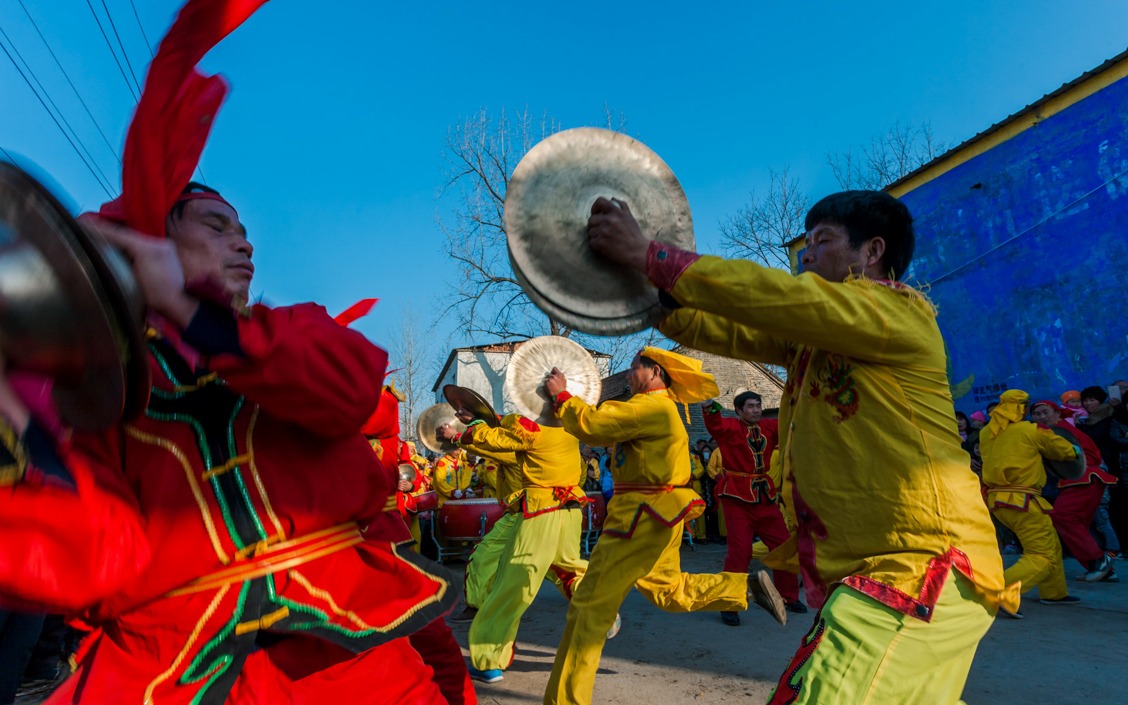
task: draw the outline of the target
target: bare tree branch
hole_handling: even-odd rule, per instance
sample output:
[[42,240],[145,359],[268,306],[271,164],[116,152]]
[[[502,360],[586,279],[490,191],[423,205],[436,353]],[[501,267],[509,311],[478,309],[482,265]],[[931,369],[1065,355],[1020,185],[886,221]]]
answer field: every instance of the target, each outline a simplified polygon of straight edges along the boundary
[[841,152],[827,154],[827,161],[840,187],[846,190],[856,189],[881,190],[947,151],[949,144],[935,139],[929,123],[903,125],[898,120],[885,134],[872,137],[869,145],[861,148],[862,156],[858,158],[852,148]]
[[788,253],[784,245],[804,233],[804,217],[810,205],[810,199],[802,190],[797,179],[789,177],[789,168],[785,167],[779,171],[771,171],[768,193],[762,199],[751,193],[749,203],[728,219],[720,223],[720,228],[724,250],[731,256],[752,260],[769,267],[789,269]]
[[405,397],[401,410],[401,436],[406,440],[415,440],[415,427],[418,416],[427,406],[431,381],[430,369],[434,350],[426,326],[422,321],[423,312],[410,301],[401,307],[396,327],[393,332],[390,347],[391,366],[395,370],[392,376],[396,383],[396,387]]

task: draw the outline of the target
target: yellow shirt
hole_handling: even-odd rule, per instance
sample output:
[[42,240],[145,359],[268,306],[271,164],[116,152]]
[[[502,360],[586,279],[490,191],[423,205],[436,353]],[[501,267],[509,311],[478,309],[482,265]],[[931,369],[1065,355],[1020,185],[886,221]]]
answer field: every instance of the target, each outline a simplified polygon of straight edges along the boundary
[[721,451],[719,448],[711,452],[709,459],[707,469],[710,478],[715,480],[717,476],[723,472],[723,463]]
[[833,284],[810,272],[796,276],[749,262],[704,256],[689,264],[672,285],[671,295],[683,305],[660,324],[661,331],[683,345],[725,356],[787,366],[788,372],[779,421],[783,493],[790,523],[799,518],[793,537],[767,557],[764,563],[802,573],[809,599],[819,607],[831,586],[842,582],[906,614],[929,620],[939,592],[924,592],[927,577],[944,583],[941,574],[953,565],[976,584],[986,600],[1017,608],[1017,592],[1006,590],[995,532],[959,436],[946,371],[944,343],[931,304],[912,288],[862,279]]
[[702,477],[707,473],[707,469],[698,456],[692,452],[690,453],[691,473],[692,481],[690,485],[700,496],[703,492]]
[[[992,508],[1001,506],[1026,510],[1032,496],[1043,510],[1050,510],[1052,506],[1039,492],[1047,480],[1042,460],[1043,456],[1056,460],[1070,460],[1076,457],[1074,447],[1070,442],[1048,430],[1028,421],[1018,421],[1010,424],[993,439],[986,427],[981,433],[979,441],[982,460],[983,484],[988,487],[988,506]],[[1008,491],[1006,487],[1015,488]]]
[[464,491],[469,487],[472,475],[472,469],[468,466],[465,455],[460,448],[456,453],[443,455],[436,462],[433,473],[433,488],[437,495],[437,502],[440,507],[448,500],[453,499],[453,493],[458,490]]
[[622,537],[631,536],[640,515],[645,511],[668,526],[700,516],[705,505],[696,492],[686,487],[691,477],[688,437],[675,404],[663,389],[635,395],[625,402],[607,401],[597,408],[574,396],[561,403],[558,414],[567,431],[589,445],[609,446],[613,444],[611,470],[615,483],[615,493],[607,508],[603,532]]
[[497,498],[501,502],[514,493],[519,492],[522,486],[520,464],[515,453],[511,452],[493,452],[469,443],[459,443],[461,447],[486,460],[486,464],[488,468],[486,477],[491,493],[484,496]]
[[484,423],[473,423],[459,440],[461,445],[495,453],[513,452],[521,473],[521,484],[518,489],[504,496],[502,502],[513,510],[522,509],[527,517],[562,508],[571,501],[588,502],[587,497],[576,484],[576,469],[580,464],[579,441],[562,428],[541,426],[518,414],[511,414],[502,418],[498,428],[491,428]]

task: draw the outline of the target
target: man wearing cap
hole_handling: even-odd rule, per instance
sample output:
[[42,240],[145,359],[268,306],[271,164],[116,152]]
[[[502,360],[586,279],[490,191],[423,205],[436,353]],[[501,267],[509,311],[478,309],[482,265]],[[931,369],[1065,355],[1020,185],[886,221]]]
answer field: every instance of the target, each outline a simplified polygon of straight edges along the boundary
[[555,368],[544,384],[565,430],[591,445],[614,445],[613,474],[616,484],[599,541],[590,558],[587,575],[573,596],[544,700],[546,704],[590,702],[605,636],[632,585],[657,607],[670,612],[745,610],[752,597],[782,624],[787,620],[782,600],[765,572],[698,575],[681,572],[679,552],[684,522],[701,515],[705,502],[687,486],[690,476],[688,437],[675,402],[689,405],[719,394],[712,376],[701,372],[701,361],[656,348],[645,348],[632,361],[627,383],[633,396],[626,402],[606,402],[597,408],[566,392],[566,377]]
[[[1040,494],[1046,480],[1042,457],[1060,461],[1075,460],[1081,451],[1068,441],[1033,423],[1024,421],[1029,410],[1029,394],[1014,388],[1002,394],[991,415],[991,420],[980,436],[980,447],[983,460],[983,482],[987,489],[987,504],[994,517],[1016,533],[1023,547],[1023,558],[1006,570],[1005,579],[1008,584],[1020,582],[1024,591],[1037,587],[1040,601],[1050,605],[1073,604],[1081,600],[1069,594],[1063,567],[1061,546],[1049,514],[1053,507]],[[1022,617],[1018,610],[1007,610],[1011,616]]]
[[659,326],[664,334],[689,347],[730,357],[786,366],[788,371],[779,420],[784,505],[795,525],[790,540],[763,559],[768,566],[801,572],[807,601],[821,610],[773,694],[772,703],[813,703],[837,696],[838,701],[958,703],[976,649],[1000,603],[1017,606],[1017,593],[1006,588],[995,532],[958,432],[935,309],[921,293],[902,283],[914,249],[912,218],[906,206],[884,192],[848,191],[822,198],[807,214],[803,272],[797,276],[751,262],[698,255],[650,239],[630,214],[630,204],[597,199],[588,223],[589,243],[596,252],[648,276],[671,312]]
[[[773,474],[770,462],[778,439],[778,420],[762,418],[762,399],[758,393],[746,391],[735,397],[733,404],[738,416],[735,420],[721,415],[721,405],[713,399],[702,406],[705,425],[710,435],[718,441],[723,457],[723,471],[718,477],[716,494],[724,508],[728,534],[727,551],[724,566],[726,572],[746,573],[752,559],[753,544],[757,535],[772,549],[782,545],[790,536],[778,504],[777,493],[781,484],[777,466]],[[804,613],[808,610],[799,599],[798,576],[783,570],[773,571],[773,579],[790,612]],[[734,612],[721,612],[722,622],[733,627],[740,624],[739,615]]]
[[471,661],[470,675],[486,684],[500,681],[514,658],[514,643],[522,615],[532,603],[549,570],[560,579],[566,596],[571,596],[585,574],[588,562],[580,557],[581,507],[589,500],[577,484],[581,462],[578,440],[561,428],[543,426],[519,414],[511,414],[502,418],[498,427],[492,428],[460,408],[456,416],[468,426],[461,436],[449,425],[441,426],[437,435],[458,445],[496,454],[513,453],[521,470],[521,486],[500,500],[518,517],[500,557],[494,582],[473,620],[468,638]]
[[1106,486],[1116,485],[1117,479],[1101,469],[1102,458],[1096,444],[1082,431],[1065,422],[1063,416],[1069,412],[1048,399],[1033,403],[1030,416],[1039,426],[1059,429],[1085,453],[1086,470],[1080,478],[1058,480],[1059,494],[1049,515],[1060,538],[1076,560],[1086,567],[1087,573],[1077,578],[1086,582],[1117,581],[1111,558],[1097,544],[1089,530],[1104,495]]

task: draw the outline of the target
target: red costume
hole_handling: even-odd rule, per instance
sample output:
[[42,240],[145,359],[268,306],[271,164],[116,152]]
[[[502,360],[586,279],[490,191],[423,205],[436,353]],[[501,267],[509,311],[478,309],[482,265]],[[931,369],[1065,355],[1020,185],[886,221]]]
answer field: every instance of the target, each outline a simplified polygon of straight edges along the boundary
[[[1055,425],[1069,434],[1085,454],[1087,467],[1083,477],[1073,480],[1058,480],[1059,494],[1054,502],[1050,517],[1058,534],[1075,559],[1085,566],[1091,562],[1104,558],[1104,554],[1089,531],[1089,527],[1100,505],[1106,485],[1116,485],[1117,479],[1101,469],[1102,459],[1098,448],[1087,434],[1062,419]],[[1049,405],[1064,415],[1069,409],[1063,409],[1051,401],[1039,401],[1031,406],[1043,404]]]
[[[778,421],[766,418],[751,426],[738,419],[722,417],[720,404],[715,403],[704,415],[705,427],[719,445],[724,472],[717,477],[716,496],[722,502],[727,530],[727,551],[724,566],[724,572],[747,572],[752,559],[754,539],[757,535],[771,550],[787,541],[790,535],[777,502],[778,487],[769,474],[770,458],[778,440]],[[773,571],[773,581],[784,600],[790,603],[799,601],[797,575],[783,571]]]
[[[77,434],[57,451],[34,423],[22,441],[31,465],[23,480],[0,491],[0,596],[13,603],[79,613],[99,630],[87,642],[77,671],[47,702],[86,703],[446,703],[426,662],[441,662],[451,651],[435,626],[459,598],[447,571],[398,546],[405,532],[397,514],[387,512],[395,482],[359,431],[379,403],[387,354],[310,304],[272,309],[257,304],[239,313],[206,299],[183,333],[154,320],[148,362],[154,380],[145,414],[100,434]],[[226,88],[219,78],[202,76],[192,68],[203,54],[262,4],[262,0],[190,0],[159,49],[126,144],[122,198],[102,210],[143,232],[163,236],[165,217],[188,181]]]

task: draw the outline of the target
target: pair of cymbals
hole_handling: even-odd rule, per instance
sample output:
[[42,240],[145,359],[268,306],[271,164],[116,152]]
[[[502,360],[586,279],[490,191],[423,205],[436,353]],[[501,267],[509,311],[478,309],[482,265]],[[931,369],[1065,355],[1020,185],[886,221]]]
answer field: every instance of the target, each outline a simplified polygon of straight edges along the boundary
[[508,252],[515,278],[531,301],[550,317],[581,332],[606,336],[626,335],[655,325],[663,316],[656,289],[643,274],[610,261],[591,250],[586,229],[592,205],[600,197],[626,202],[645,236],[692,252],[695,248],[690,209],[683,189],[666,163],[642,143],[622,133],[596,128],[577,128],[556,133],[534,146],[517,165],[507,186],[505,212]]
[[549,397],[544,384],[546,377],[555,367],[564,374],[567,382],[566,391],[592,405],[598,404],[602,386],[600,372],[589,351],[570,339],[558,336],[543,336],[523,342],[513,354],[506,371],[506,391],[520,413],[541,425],[558,427],[562,425],[554,411],[553,400]]
[[12,370],[46,376],[53,380],[53,397],[63,422],[74,429],[100,431],[142,412],[147,404],[150,382],[143,334],[144,302],[128,263],[99,236],[80,225],[45,187],[18,167],[0,161],[0,347]]

